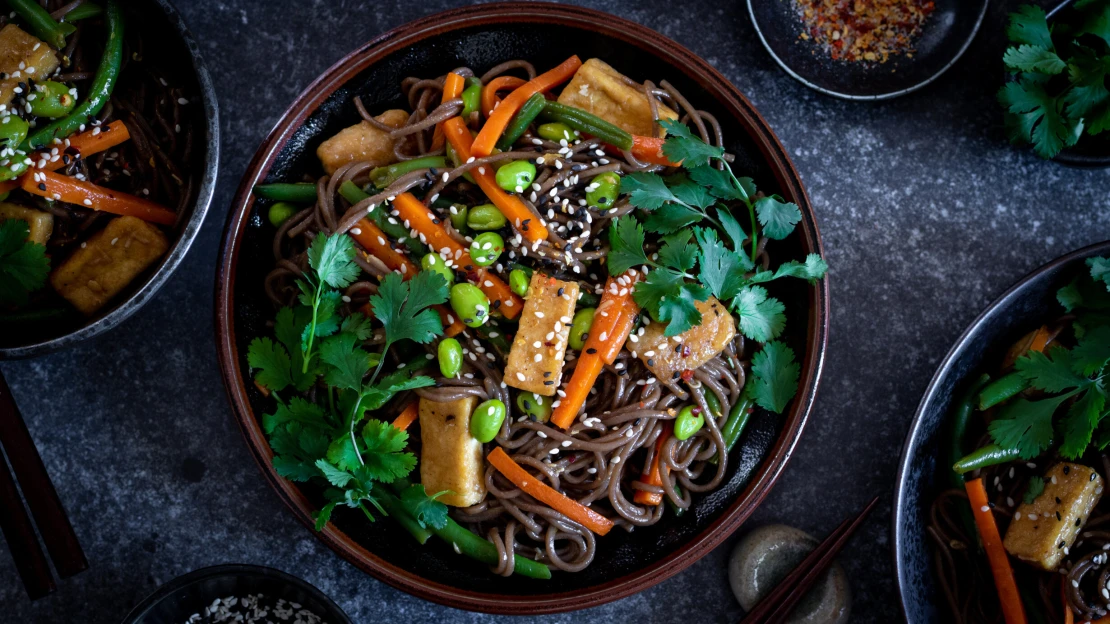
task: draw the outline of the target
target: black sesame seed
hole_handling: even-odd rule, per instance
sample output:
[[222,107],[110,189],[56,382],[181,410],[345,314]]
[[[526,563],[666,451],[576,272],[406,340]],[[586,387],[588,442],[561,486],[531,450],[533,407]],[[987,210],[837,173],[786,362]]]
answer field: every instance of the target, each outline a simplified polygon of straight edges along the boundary
[[596,354],[597,352],[598,351],[594,348],[589,348],[586,350],[588,354]]
[[1075,526],[1077,527],[1081,526],[1081,518],[1077,517],[1075,521]]
[[531,408],[531,402],[526,399],[525,398],[522,402],[523,405],[525,410],[530,410]]
[[547,380],[542,383],[546,386],[549,385],[554,385],[555,383],[555,382],[551,380]]
[[1066,465],[1063,468],[1063,473],[1064,475],[1068,475],[1070,471],[1070,466]]
[[550,377],[552,373],[550,372],[552,371],[545,371],[543,374],[544,377]]
[[502,304],[502,300],[498,299],[493,302],[492,302],[491,306],[495,309],[499,309],[499,308]]
[[647,361],[647,365],[650,367],[652,367],[656,364],[654,364],[654,359],[648,359]]
[[39,190],[44,191],[48,190],[47,189],[46,185],[44,183],[40,183],[38,186]]
[[564,287],[560,287],[557,292],[557,295],[561,297],[562,296],[564,295],[565,289]]
[[1058,505],[1062,503],[1061,499],[1059,497],[1055,497],[1055,501]]
[[1061,515],[1059,511],[1058,510],[1055,514],[1058,521],[1061,521],[1062,519]]
[[598,204],[607,204],[609,200],[608,199],[608,198],[603,196],[598,198],[597,201]]
[[1060,549],[1064,547],[1065,543],[1062,539],[1057,546],[1058,549]]
[[1096,474],[1095,472],[1092,472],[1090,475],[1089,481],[1091,481],[1095,480]]

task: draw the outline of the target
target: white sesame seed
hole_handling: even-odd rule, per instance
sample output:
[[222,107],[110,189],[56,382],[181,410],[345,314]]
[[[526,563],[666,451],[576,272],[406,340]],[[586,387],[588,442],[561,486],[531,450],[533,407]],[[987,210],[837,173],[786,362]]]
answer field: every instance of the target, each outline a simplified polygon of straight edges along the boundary
[[981,512],[989,512],[990,510],[989,506],[983,505],[980,509]]

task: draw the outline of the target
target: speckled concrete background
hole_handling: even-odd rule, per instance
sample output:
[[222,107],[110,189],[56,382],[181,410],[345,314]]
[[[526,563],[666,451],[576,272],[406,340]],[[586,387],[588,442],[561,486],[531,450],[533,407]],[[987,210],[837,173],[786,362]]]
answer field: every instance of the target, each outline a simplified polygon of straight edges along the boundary
[[[855,622],[888,622],[899,618],[890,554],[890,503],[898,453],[914,409],[934,368],[962,329],[986,304],[1027,271],[1069,250],[1110,237],[1110,172],[1068,170],[1006,145],[993,95],[1000,78],[1001,31],[1011,2],[995,2],[977,42],[954,70],[926,90],[885,104],[848,103],[814,93],[780,72],[759,44],[742,2],[676,4],[657,0],[609,0],[585,3],[656,28],[709,60],[757,105],[791,153],[816,207],[831,270],[833,324],[823,384],[812,419],[782,480],[752,520],[753,525],[782,521],[821,535],[877,493],[884,501],[842,558],[855,590]],[[359,622],[459,621],[488,622],[500,619],[446,609],[393,590],[338,559],[295,521],[263,482],[231,418],[217,369],[212,337],[212,287],[218,243],[230,197],[254,149],[296,93],[344,53],[386,29],[454,5],[451,1],[383,2],[264,0],[179,1],[206,56],[221,102],[224,140],[221,181],[210,217],[184,265],[152,303],[108,338],[48,357],[2,365],[93,566],[88,572],[62,583],[59,592],[34,604],[27,602],[8,552],[0,547],[0,620],[11,622],[117,622],[154,587],[190,570],[226,561],[271,565],[305,578],[325,590]],[[732,622],[741,614],[727,586],[724,564],[735,537],[689,570],[641,595],[585,612],[544,618],[546,622]]]

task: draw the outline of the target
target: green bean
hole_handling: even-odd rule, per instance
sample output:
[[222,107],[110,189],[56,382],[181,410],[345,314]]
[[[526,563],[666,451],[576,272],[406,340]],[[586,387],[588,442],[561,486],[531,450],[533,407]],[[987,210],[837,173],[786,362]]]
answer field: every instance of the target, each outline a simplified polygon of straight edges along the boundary
[[9,5],[23,20],[35,36],[57,49],[63,49],[66,45],[66,36],[76,30],[71,24],[61,24],[54,20],[51,16],[39,3],[32,0],[7,0]]
[[[426,249],[416,238],[412,237],[407,229],[401,224],[389,221],[386,208],[379,206],[367,214],[367,218],[383,231],[386,235],[395,240],[402,241],[412,256],[418,257],[424,254]],[[370,197],[372,197],[352,181],[348,180],[339,186],[338,193],[353,205]]]
[[681,410],[675,420],[674,425],[674,435],[677,440],[685,440],[689,438],[700,430],[704,424],[704,415],[698,407],[688,405]]
[[621,184],[621,178],[616,172],[607,172],[594,177],[586,188],[587,205],[606,209],[613,205],[619,195]]
[[469,425],[470,433],[474,438],[483,443],[491,442],[500,430],[506,416],[506,405],[499,400],[492,399],[483,402],[476,408],[471,417]]
[[718,396],[711,390],[704,392],[704,396],[711,415],[715,419],[721,418],[723,407]]
[[460,116],[467,120],[473,111],[477,111],[480,105],[480,100],[482,85],[481,81],[476,78],[467,78],[465,82],[466,86],[461,95],[463,106]]
[[468,283],[459,283],[452,286],[449,297],[450,305],[465,325],[472,327],[478,327],[485,323],[488,319],[490,307],[489,299],[478,287]]
[[[680,517],[685,514],[687,510],[686,508],[678,507],[668,496],[664,495],[664,498],[668,506],[672,511],[676,517]],[[674,486],[674,490],[677,496],[680,498],[682,497],[682,491],[680,486],[676,483]]]
[[443,376],[447,378],[455,378],[459,373],[463,363],[463,348],[457,339],[449,337],[441,340],[437,348],[438,362],[440,370]]
[[540,113],[544,110],[546,99],[542,93],[535,93],[520,107],[506,128],[496,146],[503,151],[508,151],[512,146],[525,132]]
[[[18,116],[3,112],[3,116],[0,120],[0,148],[9,148],[14,149],[23,142],[30,128],[29,123]],[[0,166],[0,181],[12,180],[27,170],[28,166],[22,156],[17,155],[9,157],[9,165]]]
[[421,260],[421,266],[423,270],[437,273],[443,277],[448,287],[455,283],[455,272],[449,267],[447,267],[445,262],[439,254],[432,252],[424,255]]
[[[972,414],[976,405],[976,397],[990,381],[990,375],[983,374],[973,383],[968,386],[960,396],[950,419],[948,458],[945,464],[953,465],[966,454],[965,445],[966,434]],[[952,487],[964,489],[964,481],[961,475],[949,470],[948,475]]]
[[103,13],[102,7],[94,3],[85,1],[66,14],[62,19],[63,23],[70,23],[98,16]]
[[254,194],[259,198],[306,204],[315,203],[317,198],[316,183],[270,183],[256,185],[253,190]]
[[1015,371],[1004,376],[984,387],[979,397],[979,410],[985,410],[1011,398],[1028,388],[1029,382],[1020,373]]
[[0,313],[0,323],[6,324],[27,323],[34,323],[58,320],[70,315],[72,310],[64,307],[49,307],[30,310],[24,310],[7,313]]
[[70,89],[67,85],[54,81],[44,81],[35,85],[33,93],[29,94],[27,98],[31,113],[36,116],[54,119],[69,114],[76,104],[76,98],[70,93]]
[[[67,116],[38,129],[28,138],[24,152],[50,145],[56,139],[63,139],[78,131],[106,105],[110,98],[122,66],[124,23],[123,13],[118,0],[107,0],[106,17],[108,35],[103,51],[100,63],[89,89],[87,99],[79,105]],[[32,0],[21,0],[32,4]]]
[[484,267],[494,264],[500,256],[504,249],[505,244],[503,238],[495,232],[485,232],[475,237],[471,245],[469,250],[471,258],[475,265]]
[[536,175],[536,166],[529,160],[517,160],[504,165],[495,173],[495,180],[499,187],[508,192],[523,193],[532,183]]
[[525,272],[519,269],[514,269],[510,273],[509,280],[510,290],[519,296],[526,297],[530,284],[530,280]]
[[482,204],[470,208],[466,216],[466,224],[471,230],[481,231],[496,230],[505,227],[508,223],[507,219],[495,205],[491,204]]
[[568,342],[569,346],[573,349],[581,351],[583,349],[593,322],[596,309],[591,307],[578,310],[573,317]]
[[297,212],[299,208],[288,202],[277,202],[270,206],[268,213],[268,219],[274,227],[279,227]]
[[566,141],[570,143],[579,137],[579,133],[568,126],[560,122],[552,122],[539,125],[537,129],[537,134],[544,139],[555,142]]
[[446,158],[442,156],[427,156],[372,169],[369,175],[370,181],[379,189],[385,189],[403,175],[422,169],[446,169]]
[[522,392],[517,395],[516,403],[519,411],[535,420],[547,423],[553,410],[552,406],[554,399],[533,393],[529,392]]
[[[445,147],[445,153],[448,161],[456,168],[462,164],[461,159],[459,158],[452,145],[448,142]],[[470,172],[469,171],[461,175],[465,180],[473,184],[477,184]]]
[[614,146],[623,150],[631,150],[633,145],[633,139],[632,135],[615,125],[585,111],[577,108],[561,104],[555,101],[547,101],[542,116],[562,123],[580,132],[591,135],[600,141]]
[[468,227],[467,222],[469,215],[469,210],[467,206],[459,204],[451,204],[448,210],[451,223],[454,228],[461,233],[466,232]]
[[383,489],[375,489],[374,496],[388,515],[397,522],[423,546],[431,536],[432,532],[421,525],[403,504],[401,500]]
[[990,444],[974,451],[957,461],[952,467],[955,473],[962,475],[973,470],[1009,462],[1019,458],[1019,451],[1015,448],[1003,448],[995,444]]
[[[721,430],[722,437],[725,443],[725,451],[726,455],[733,449],[750,420],[754,405],[754,400],[745,391],[730,411],[729,416]],[[715,454],[709,461],[714,464],[719,463],[719,457]],[[706,397],[709,404],[709,396],[713,392],[707,392]]]
[[600,302],[600,297],[591,290],[584,288],[579,290],[579,296],[577,302],[577,306],[596,307]]

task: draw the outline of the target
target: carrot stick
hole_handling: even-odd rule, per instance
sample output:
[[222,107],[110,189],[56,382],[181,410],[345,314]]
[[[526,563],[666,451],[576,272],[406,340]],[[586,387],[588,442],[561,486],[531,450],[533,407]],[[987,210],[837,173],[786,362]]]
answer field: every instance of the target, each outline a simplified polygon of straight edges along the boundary
[[1074,614],[1068,603],[1067,598],[1066,586],[1067,582],[1066,578],[1061,578],[1061,600],[1064,611],[1064,624],[1074,624]]
[[[398,195],[393,203],[393,207],[398,211],[400,219],[410,228],[423,235],[426,243],[434,250],[442,254],[445,249],[451,253],[455,265],[460,267],[473,266],[477,279],[476,284],[492,301],[500,301],[497,307],[501,314],[510,319],[516,318],[523,310],[523,300],[512,292],[508,286],[498,276],[474,264],[466,250],[450,236],[434,215],[414,196],[406,192]],[[445,129],[450,141],[451,131],[446,124]]]
[[[492,167],[479,167],[470,171],[481,189],[491,201],[524,237],[533,242],[547,239],[548,231],[546,227],[536,215],[515,196],[507,193],[497,184]],[[462,118],[454,117],[444,122],[445,135],[460,159],[465,162],[471,157],[473,140]]]
[[[446,75],[442,96],[441,103],[460,97],[465,87],[465,79],[458,74],[451,72]],[[437,150],[443,146],[445,140],[441,123],[436,125],[433,135],[432,146],[433,151]]]
[[392,426],[400,430],[405,430],[418,418],[418,401],[414,400],[409,403],[395,419],[392,423]]
[[1025,624],[1027,619],[1011,566],[991,510],[990,509],[987,494],[981,478],[965,482],[965,486],[986,555],[987,554],[1004,617],[1007,624]]
[[501,447],[497,446],[487,457],[488,461],[505,477],[526,493],[597,534],[603,536],[607,534],[613,526],[613,522],[607,518],[558,492],[544,483],[538,478],[529,473],[512,459]]
[[482,116],[489,117],[502,100],[496,96],[497,92],[501,90],[515,89],[527,83],[525,80],[518,77],[505,75],[494,78],[482,88],[480,103]]
[[666,166],[676,166],[680,163],[671,162],[664,154],[662,150],[665,139],[663,138],[649,137],[634,135],[631,153],[639,160],[650,163]]
[[20,186],[24,191],[47,198],[120,215],[131,216],[162,225],[171,226],[176,222],[177,214],[153,202],[136,196],[106,188],[76,178],[42,170],[36,170],[20,178]]
[[[97,129],[88,130],[69,137],[69,146],[77,151],[83,158],[114,147],[128,140],[130,136],[126,126],[122,121],[117,120],[99,128],[99,132],[94,133]],[[37,163],[45,157],[48,161],[42,169],[54,171],[67,165],[66,159],[60,157],[55,161],[48,150],[32,153],[30,158]],[[8,192],[20,187],[20,180],[10,180],[0,183],[0,193]],[[63,144],[58,146],[60,151]]]
[[489,156],[513,116],[528,99],[536,93],[547,91],[571,78],[582,64],[576,54],[549,71],[539,75],[514,90],[494,109],[474,141],[473,152],[475,157]]
[[549,421],[566,430],[577,416],[604,365],[614,362],[630,332],[639,309],[632,296],[633,288],[639,273],[633,270],[617,278],[610,277],[595,312],[593,323],[583,349],[570,379],[567,383],[564,392]]
[[[660,456],[664,444],[671,434],[671,422],[662,424],[662,431],[656,440],[653,457],[650,465],[645,465],[640,481],[646,484],[656,486],[662,486],[662,480],[660,472]],[[663,502],[663,493],[659,493],[637,490],[633,497],[634,502],[641,504],[657,506]]]
[[1030,346],[1031,351],[1043,352],[1047,344],[1049,336],[1049,331],[1047,325],[1042,325],[1037,331],[1032,340]]

